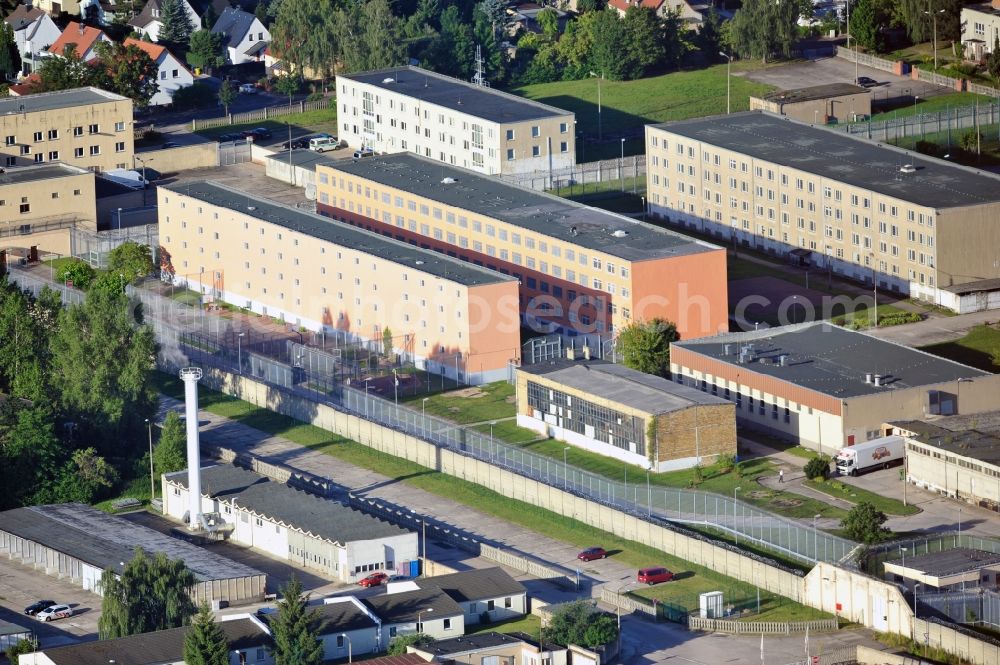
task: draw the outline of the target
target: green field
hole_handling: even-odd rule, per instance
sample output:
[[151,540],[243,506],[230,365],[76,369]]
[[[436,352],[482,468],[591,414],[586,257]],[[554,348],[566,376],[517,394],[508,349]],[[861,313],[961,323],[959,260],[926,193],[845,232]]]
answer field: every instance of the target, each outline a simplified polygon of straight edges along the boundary
[[[916,114],[936,114],[941,112],[943,121],[947,118],[948,109],[953,110],[957,107],[969,107],[975,105],[977,100],[982,104],[996,103],[996,100],[986,96],[965,92],[956,92],[925,98],[919,98],[915,106],[910,98],[910,103],[904,103],[893,109],[882,112],[877,112],[873,108],[872,122],[879,122],[895,118],[910,117]],[[880,99],[879,91],[876,87],[873,91],[873,103]],[[867,121],[861,121],[857,124],[863,124]]]
[[[644,153],[642,127],[646,124],[726,113],[727,83],[726,65],[716,65],[707,68],[683,71],[631,81],[620,82],[607,80],[601,81],[601,124],[604,142],[594,144],[598,134],[598,82],[597,78],[529,85],[511,89],[511,92],[575,113],[578,127],[588,138],[586,153],[579,156],[581,162],[613,158],[621,152],[620,135],[626,134],[625,155]],[[731,87],[731,111],[748,110],[749,96],[764,93],[775,88],[750,81],[739,74],[762,66],[758,63],[736,62],[732,66]]]
[[963,337],[955,341],[923,347],[924,351],[991,372],[1000,374],[1000,325],[981,325],[973,328]]
[[263,127],[271,130],[275,138],[282,138],[286,136],[289,124],[294,129],[305,129],[311,132],[326,132],[336,135],[337,127],[337,111],[334,105],[327,109],[319,109],[291,114],[272,119],[251,121],[247,123],[228,125],[197,130],[195,133],[208,138],[214,138],[222,134],[238,133],[243,130]]
[[505,381],[501,381],[446,393],[440,393],[425,399],[418,396],[401,397],[400,402],[409,402],[408,407],[425,410],[427,414],[442,417],[459,424],[475,423],[515,417],[516,411],[514,400],[514,386]]
[[[476,484],[437,472],[400,458],[385,454],[329,432],[208,389],[201,389],[201,408],[331,456],[351,464],[375,471],[392,479],[452,500],[532,530],[542,529],[546,535],[582,548],[598,544],[610,551],[617,560],[633,568],[662,565],[680,574],[677,581],[655,588],[665,601],[696,610],[698,593],[719,589],[730,590],[734,596],[756,598],[756,588],[647,546],[615,536],[573,519],[503,496]],[[761,591],[762,607],[766,612],[755,618],[781,620],[793,616],[811,615],[813,610]],[[178,378],[157,372],[153,381],[160,392],[176,398],[183,398],[183,386]]]
[[529,614],[521,618],[484,624],[482,623],[469,626],[466,631],[468,635],[491,632],[511,633],[515,632],[519,632],[534,636],[538,636],[541,628],[541,620],[539,616]]

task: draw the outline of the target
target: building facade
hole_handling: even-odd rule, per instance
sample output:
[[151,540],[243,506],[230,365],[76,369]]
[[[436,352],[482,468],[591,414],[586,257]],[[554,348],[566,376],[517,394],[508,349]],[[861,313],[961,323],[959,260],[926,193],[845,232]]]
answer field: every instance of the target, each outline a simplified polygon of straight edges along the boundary
[[164,46],[130,38],[125,40],[125,45],[133,45],[147,53],[156,65],[157,69],[157,92],[150,98],[150,106],[163,106],[172,104],[174,95],[179,89],[193,85],[194,77],[191,71],[172,53]]
[[659,472],[712,463],[721,454],[736,455],[736,417],[733,402],[661,378],[602,361],[558,361],[524,366],[518,370],[516,380],[518,425],[596,453]]
[[541,332],[609,336],[629,322],[661,317],[674,322],[683,339],[695,338],[728,330],[728,317],[725,251],[721,248],[615,214],[556,197],[499,182],[495,179],[410,154],[399,154],[369,159],[316,164],[317,212],[326,216],[514,277],[520,284],[519,312],[524,323]]
[[524,616],[529,610],[529,603],[526,588],[499,567],[480,569],[473,569],[449,574],[430,577],[421,577],[418,582],[421,588],[437,587],[446,594],[464,610],[464,622],[466,626],[478,624],[486,618],[491,622],[504,621]]
[[575,165],[575,117],[573,113],[415,67],[400,67],[389,69],[337,76],[340,137],[354,147],[368,147],[383,153],[408,152],[489,175],[541,172],[570,168]]
[[382,340],[385,329],[392,331],[396,351],[427,370],[474,383],[504,379],[510,361],[520,359],[517,282],[511,277],[361,230],[211,183],[159,187],[160,241],[175,280],[239,306],[314,330],[338,331],[360,340]]
[[991,374],[920,351],[823,322],[816,322],[672,343],[670,361],[674,380],[735,402],[737,424],[779,436],[832,456],[841,448],[882,436],[885,421],[921,418],[926,414],[979,413],[1000,409],[1000,374]]
[[35,62],[59,37],[61,33],[55,23],[49,15],[37,7],[30,6],[26,4],[19,4],[15,10],[5,20],[12,28],[17,49],[22,61],[22,73],[29,74],[34,70]]
[[0,153],[4,168],[25,166],[57,161],[98,172],[119,168],[132,168],[134,155],[133,106],[131,99],[91,87],[0,99],[0,134],[3,138]]
[[843,83],[836,83],[798,89],[775,91],[759,97],[750,96],[749,101],[750,110],[760,110],[779,115],[783,115],[797,121],[816,124],[832,124],[850,122],[871,116],[871,91],[858,85]]
[[[410,562],[418,559],[417,534],[403,529],[333,501],[323,499],[235,466],[219,465],[202,468],[203,487],[202,508],[232,540],[303,568],[315,570],[344,582],[355,582],[376,571],[409,574]],[[163,475],[163,514],[183,522],[188,506],[187,471]]]
[[71,248],[71,229],[78,228],[97,232],[97,210],[95,194],[95,176],[91,171],[58,163],[16,168],[0,173],[0,250],[12,250],[36,247],[41,252],[69,255]]
[[796,257],[802,264],[862,282],[899,293],[943,305],[952,299],[941,294],[942,287],[1000,277],[1000,265],[993,250],[1000,242],[1000,177],[824,128],[807,125],[760,112],[746,112],[726,116],[646,126],[649,212],[673,224],[697,230],[735,246],[745,246],[780,256]]

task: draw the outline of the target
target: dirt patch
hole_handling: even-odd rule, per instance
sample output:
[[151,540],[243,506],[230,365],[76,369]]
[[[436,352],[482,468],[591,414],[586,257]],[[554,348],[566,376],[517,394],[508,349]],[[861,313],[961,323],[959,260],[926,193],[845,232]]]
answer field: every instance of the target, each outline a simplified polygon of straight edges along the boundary
[[468,388],[449,392],[449,396],[465,398],[478,398],[486,396],[486,393],[477,387]]
[[772,492],[766,491],[761,490],[759,491],[753,491],[748,493],[748,497],[752,499],[758,500],[767,499],[772,496]]
[[509,404],[515,404],[516,402],[516,395],[511,395],[506,397],[504,401]]
[[799,499],[785,498],[777,499],[772,501],[772,504],[777,507],[791,508],[800,506],[803,502]]

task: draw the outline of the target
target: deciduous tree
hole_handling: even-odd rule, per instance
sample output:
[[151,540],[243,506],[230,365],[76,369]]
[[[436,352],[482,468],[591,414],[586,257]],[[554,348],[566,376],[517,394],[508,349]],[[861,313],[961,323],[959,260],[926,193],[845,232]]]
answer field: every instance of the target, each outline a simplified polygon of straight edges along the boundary
[[735,12],[733,19],[726,24],[724,33],[726,42],[730,48],[742,57],[760,59],[764,62],[773,55],[790,56],[793,44],[798,37],[798,27],[799,7],[795,0],[745,0],[740,9]]
[[545,632],[546,639],[564,646],[575,644],[592,648],[609,642],[617,637],[617,628],[614,618],[597,610],[590,601],[581,600],[562,605],[553,612]]
[[60,282],[64,284],[70,285],[77,289],[86,290],[93,281],[96,276],[95,270],[87,263],[78,259],[74,259],[62,263],[56,272],[56,279]]
[[101,60],[91,68],[90,84],[130,98],[138,107],[146,107],[159,88],[157,81],[158,67],[149,55],[136,45],[113,42],[99,42],[94,48]]
[[281,94],[288,96],[289,106],[291,106],[293,96],[301,89],[302,83],[302,79],[297,76],[299,75],[287,74],[276,78],[274,85],[274,89]]
[[659,318],[655,318],[647,322],[634,321],[623,328],[617,338],[617,352],[621,354],[623,364],[638,371],[661,376],[665,376],[669,370],[670,343],[680,339],[674,323]]
[[993,77],[994,81],[1000,84],[1000,36],[995,36],[993,48],[987,58],[987,69],[991,77]]
[[137,283],[152,273],[154,268],[151,249],[148,245],[137,243],[133,241],[126,241],[109,252],[107,260],[107,269],[109,273],[123,275],[127,283]]
[[21,59],[17,47],[12,27],[9,23],[3,22],[0,26],[0,77],[0,81],[14,78],[20,72],[21,66]]
[[156,475],[168,473],[185,469],[187,465],[186,456],[186,434],[185,423],[175,411],[169,411],[166,416],[160,432],[159,440],[153,451],[153,462]]
[[227,79],[221,83],[218,93],[218,97],[219,103],[223,105],[226,114],[228,115],[229,111],[229,106],[235,101],[238,96],[238,90],[235,84],[231,81]]
[[67,44],[63,51],[62,57],[50,57],[43,59],[37,71],[39,77],[38,92],[56,91],[90,85],[91,69],[85,64],[77,53],[75,44]]
[[208,29],[195,30],[191,35],[189,45],[190,49],[186,56],[188,63],[195,67],[202,68],[210,73],[213,69],[225,65],[224,46],[224,36],[220,33],[213,33]]
[[274,645],[272,652],[276,665],[320,665],[323,660],[323,645],[319,640],[314,628],[317,617],[317,611],[307,609],[308,596],[303,594],[302,584],[294,575],[281,590],[282,599],[278,603],[278,614],[271,623]]
[[407,646],[420,647],[430,645],[435,641],[433,637],[422,633],[409,633],[411,634],[400,635],[391,639],[388,646],[387,653],[390,656],[407,654]]
[[871,503],[867,501],[862,501],[854,506],[840,524],[847,537],[866,544],[873,544],[886,539],[892,533],[882,525],[888,520],[886,514],[879,510]]
[[225,635],[215,620],[211,610],[207,603],[203,603],[200,607],[198,613],[191,622],[191,627],[186,634],[183,652],[183,656],[185,665],[229,665],[229,647]]
[[170,560],[161,552],[150,559],[141,548],[137,548],[134,557],[119,571],[108,569],[103,572],[100,582],[102,597],[102,612],[98,625],[101,639],[110,639],[182,626],[195,614],[196,608],[188,593],[197,580],[181,559]]

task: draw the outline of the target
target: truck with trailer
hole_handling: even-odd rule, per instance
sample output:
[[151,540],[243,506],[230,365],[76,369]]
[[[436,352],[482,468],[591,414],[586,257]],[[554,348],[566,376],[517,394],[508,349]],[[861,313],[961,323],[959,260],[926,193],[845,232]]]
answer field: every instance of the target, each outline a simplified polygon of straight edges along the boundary
[[893,465],[902,463],[905,455],[905,444],[902,436],[889,436],[871,440],[841,449],[837,454],[834,461],[839,475],[855,475],[879,468],[888,468]]

